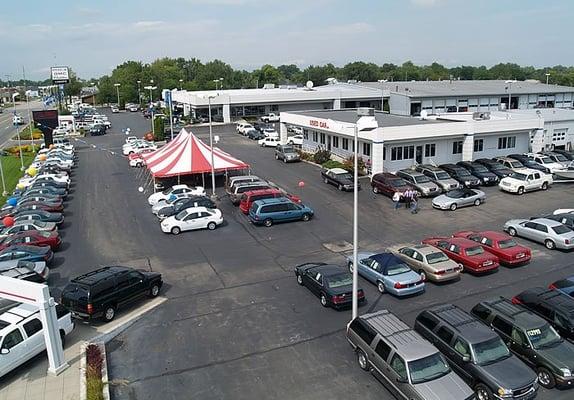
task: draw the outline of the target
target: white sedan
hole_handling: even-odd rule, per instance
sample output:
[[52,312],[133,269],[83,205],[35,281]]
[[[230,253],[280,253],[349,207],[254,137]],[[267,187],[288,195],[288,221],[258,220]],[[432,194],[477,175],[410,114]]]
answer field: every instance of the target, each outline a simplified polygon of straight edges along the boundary
[[259,140],[258,143],[260,146],[265,147],[277,147],[278,144],[280,144],[280,139],[275,137],[266,137],[264,138]]
[[190,187],[187,185],[183,184],[181,185],[175,185],[161,192],[155,193],[149,196],[148,201],[149,205],[153,206],[163,200],[167,200],[173,196],[177,196],[182,194],[204,196],[205,194],[205,190],[202,186]]
[[303,143],[303,135],[296,135],[292,136],[289,136],[287,139],[287,144],[296,145],[302,145]]
[[160,224],[161,228],[164,233],[170,233],[177,235],[183,231],[201,229],[205,229],[214,230],[219,225],[223,224],[223,217],[221,211],[218,209],[208,209],[205,207],[192,207],[179,212],[177,215],[166,218]]

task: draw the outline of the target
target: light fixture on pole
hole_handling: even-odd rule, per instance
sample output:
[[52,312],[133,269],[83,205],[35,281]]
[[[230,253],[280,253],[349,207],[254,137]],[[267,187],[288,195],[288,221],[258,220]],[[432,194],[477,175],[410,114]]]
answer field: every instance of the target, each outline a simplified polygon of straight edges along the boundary
[[92,82],[91,85],[93,89],[92,88],[94,106],[96,109],[97,105],[97,89],[96,82]]
[[215,186],[215,173],[214,162],[213,139],[212,124],[211,103],[211,99],[218,97],[218,93],[214,94],[205,94],[197,96],[203,99],[208,99],[208,106],[209,128],[209,133],[211,153],[211,172],[212,194],[212,199],[216,199]]
[[183,79],[179,79],[180,89],[181,90],[183,90]]
[[514,80],[506,80],[505,82],[508,86],[507,85],[508,95],[508,108],[506,109],[510,110],[511,108],[511,87],[512,83],[516,83],[518,81]]
[[220,89],[223,89],[223,84],[224,78],[222,77],[219,78],[220,84]]
[[27,108],[28,117],[29,125],[30,136],[32,143],[32,150],[35,154],[35,146],[33,134],[33,126],[29,101],[29,97],[30,91],[26,90],[25,94],[26,98]]
[[[153,90],[157,89],[157,87],[155,86],[150,85],[143,88],[146,90],[150,90],[150,107],[151,113],[152,133],[155,138],[155,131],[154,116],[153,97]],[[153,84],[153,79],[152,78],[149,82]]]
[[215,79],[211,81],[215,83],[215,90],[218,90],[218,83],[220,82],[219,79]]
[[5,179],[4,174],[2,163],[2,159],[3,157],[2,153],[0,153],[0,174],[2,185],[3,192],[2,193],[3,196],[6,197],[8,193],[6,189]]
[[[14,118],[13,119],[14,121],[16,126],[18,142],[19,151],[21,163],[21,171],[24,171],[25,169],[23,161],[22,147],[19,127],[19,123],[18,119]],[[17,92],[12,94],[13,104],[14,109],[13,114],[15,118],[17,116],[15,100],[16,97],[20,95]]]
[[137,80],[138,90],[138,103],[141,108],[141,80]]
[[119,87],[122,85],[119,83],[115,83],[114,85],[116,88],[117,94],[117,98],[118,108],[120,108],[120,102]]
[[549,83],[549,79],[550,73],[545,73],[546,79],[546,85],[550,84]]

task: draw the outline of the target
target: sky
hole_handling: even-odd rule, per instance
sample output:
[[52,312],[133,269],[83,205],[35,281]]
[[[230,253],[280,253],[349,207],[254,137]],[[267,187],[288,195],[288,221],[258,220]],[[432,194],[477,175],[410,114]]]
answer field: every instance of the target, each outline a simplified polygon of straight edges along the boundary
[[332,63],[339,66],[355,61],[401,64],[409,59],[416,64],[429,64],[435,61],[450,67],[460,65],[493,65],[500,62],[513,62],[522,65],[545,66],[574,64],[574,2],[569,0],[260,0],[57,0],[23,0],[3,2],[0,18],[0,79],[21,78],[23,66],[28,79],[39,80],[49,78],[49,66],[70,66],[81,78],[88,79],[110,73],[114,67],[128,60],[149,62],[162,57],[198,58],[204,62],[218,58],[238,69],[252,70],[264,64],[296,64],[303,68],[311,64]]

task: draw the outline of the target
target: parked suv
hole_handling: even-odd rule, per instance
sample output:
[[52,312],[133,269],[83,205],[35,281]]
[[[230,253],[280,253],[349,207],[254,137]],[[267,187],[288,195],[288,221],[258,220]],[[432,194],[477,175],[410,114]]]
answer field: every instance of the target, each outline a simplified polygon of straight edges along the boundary
[[297,203],[301,202],[300,197],[288,194],[278,189],[274,188],[270,188],[268,189],[263,189],[251,191],[246,192],[242,194],[240,201],[239,207],[242,213],[247,215],[254,201],[265,199],[272,198],[279,198],[286,197]]
[[396,175],[404,179],[410,184],[415,187],[418,192],[422,194],[422,196],[427,197],[437,196],[442,192],[438,185],[431,181],[431,179],[422,173],[420,172],[409,169],[403,169],[398,171],[397,171]]
[[356,353],[359,367],[376,375],[381,381],[397,398],[423,400],[433,399],[448,400],[466,400],[474,398],[472,391],[459,376],[452,371],[445,359],[435,347],[388,310],[382,310],[375,313],[365,314],[354,319],[347,327],[347,339]]
[[460,184],[455,179],[451,178],[449,174],[443,170],[437,167],[426,164],[421,165],[417,165],[415,169],[428,177],[436,184],[445,192],[450,190],[459,188]]
[[497,184],[499,180],[498,176],[492,172],[485,166],[479,163],[475,162],[463,161],[459,161],[456,165],[460,166],[468,170],[472,174],[477,177],[481,180],[481,184],[486,186],[493,185]]
[[117,266],[107,266],[72,279],[70,283],[63,289],[60,303],[70,310],[75,317],[90,319],[101,318],[105,321],[111,321],[115,317],[117,309],[144,295],[155,297],[159,294],[163,281],[160,273],[140,271],[129,267]]
[[452,178],[456,180],[462,185],[466,187],[478,187],[481,183],[480,179],[473,175],[466,169],[457,165],[453,164],[443,164],[439,167],[447,172]]
[[524,164],[520,161],[516,159],[508,157],[496,157],[492,159],[492,160],[501,164],[505,167],[513,171],[517,169],[521,169],[524,168]]
[[572,387],[574,383],[572,373],[574,369],[574,344],[563,340],[554,329],[545,320],[504,298],[500,297],[494,299],[480,302],[470,312],[492,328],[500,335],[512,352],[536,370],[540,384],[549,389],[555,386]]
[[275,160],[281,160],[286,163],[289,162],[293,162],[300,161],[300,156],[299,154],[292,145],[277,145],[275,152]]
[[414,187],[409,184],[403,179],[395,175],[390,173],[385,172],[383,173],[378,173],[372,176],[371,183],[373,193],[381,193],[387,196],[392,197],[395,192],[402,194],[407,190],[414,190]]
[[512,298],[513,304],[519,304],[541,317],[551,324],[562,337],[574,342],[574,298],[559,291],[539,287],[535,287],[524,291]]
[[463,310],[454,305],[446,304],[431,308],[422,312],[416,317],[415,330],[432,343],[444,354],[452,368],[474,389],[478,399],[517,399],[524,400],[536,398],[537,388],[537,376],[525,364],[512,354],[498,335],[478,320]]
[[261,181],[255,182],[240,183],[231,187],[232,191],[229,195],[231,201],[235,206],[239,205],[242,194],[248,191],[267,189],[271,188],[270,184],[266,182]]
[[487,158],[481,158],[474,161],[484,166],[491,172],[498,176],[499,179],[503,178],[511,174],[513,171],[501,163]]
[[274,198],[270,199],[264,199],[255,201],[252,205],[249,211],[249,218],[252,223],[258,225],[262,224],[268,227],[277,222],[286,222],[298,220],[307,221],[313,217],[314,213],[312,209],[302,204],[297,204],[286,198]]

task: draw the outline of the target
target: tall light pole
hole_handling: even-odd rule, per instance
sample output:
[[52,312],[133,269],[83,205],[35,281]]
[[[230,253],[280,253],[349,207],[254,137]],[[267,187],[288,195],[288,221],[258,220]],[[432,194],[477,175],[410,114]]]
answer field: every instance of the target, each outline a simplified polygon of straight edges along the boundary
[[[93,89],[92,89],[94,105],[95,109],[97,106],[97,96],[96,90],[97,92],[96,82],[92,82],[91,85]],[[118,106],[119,108],[119,105]]]
[[137,80],[138,90],[138,104],[141,108],[141,80]]
[[[151,115],[152,129],[152,133],[155,138],[155,133],[154,114],[154,109],[152,99],[153,94],[153,90],[157,89],[157,87],[155,86],[149,85],[144,87],[145,90],[149,90],[150,92],[150,103]],[[150,83],[153,84],[153,80],[154,79],[150,80]]]
[[180,89],[181,90],[183,90],[183,79],[179,79]]
[[512,109],[511,108],[511,87],[512,83],[518,82],[515,80],[506,80],[505,82],[508,86],[507,85],[508,93],[508,110]]
[[219,79],[215,79],[211,81],[215,83],[215,90],[219,89],[218,88],[218,83],[220,82]]
[[200,97],[205,99],[206,97],[208,100],[208,106],[209,128],[210,145],[211,151],[211,168],[212,198],[214,199],[216,198],[215,189],[215,179],[214,162],[213,139],[212,124],[211,103],[211,99],[217,97],[218,93],[213,94],[209,94],[201,95]]
[[117,93],[117,97],[118,109],[120,108],[120,100],[119,87],[122,85],[119,83],[115,83],[114,85],[116,88]]
[[547,73],[545,74],[546,78],[546,85],[550,84],[549,83],[549,79],[550,73]]
[[[18,121],[16,121],[16,126],[18,142],[19,151],[21,163],[21,171],[24,171],[25,169],[23,161],[22,147],[20,134],[19,125]],[[20,94],[16,92],[12,95],[14,111],[13,110],[14,118],[17,114],[16,109],[15,98]]]
[[220,84],[220,89],[223,89],[223,84],[224,78],[222,77],[219,78]]
[[33,126],[29,101],[29,90],[26,90],[25,95],[26,96],[27,110],[29,125],[30,136],[32,143],[32,151],[35,152],[35,146],[33,134]]

